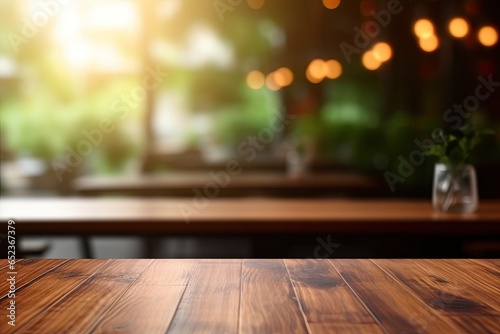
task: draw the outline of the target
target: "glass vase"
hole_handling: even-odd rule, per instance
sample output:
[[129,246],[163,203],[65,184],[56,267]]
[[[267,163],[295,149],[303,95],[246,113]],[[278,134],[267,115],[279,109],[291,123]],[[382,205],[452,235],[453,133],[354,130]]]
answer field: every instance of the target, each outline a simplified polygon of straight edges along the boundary
[[476,176],[476,171],[472,165],[454,165],[441,163],[435,165],[433,191],[433,207],[437,210],[446,212],[463,213],[470,213],[476,211],[478,204],[478,196]]

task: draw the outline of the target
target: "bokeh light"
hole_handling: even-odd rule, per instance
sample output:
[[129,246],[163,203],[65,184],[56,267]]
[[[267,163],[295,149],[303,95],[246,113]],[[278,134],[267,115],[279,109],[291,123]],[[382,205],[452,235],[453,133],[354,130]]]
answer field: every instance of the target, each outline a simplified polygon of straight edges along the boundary
[[294,77],[292,72],[289,68],[283,67],[281,68],[280,68],[274,72],[273,73],[274,77],[273,79],[276,84],[281,87],[285,87],[290,85],[293,81]]
[[316,59],[312,61],[311,62],[306,71],[306,75],[310,82],[316,83],[320,82],[326,77],[328,70],[328,68],[324,60],[320,59]]
[[430,20],[426,19],[420,19],[415,22],[414,27],[414,32],[417,37],[421,39],[425,39],[431,37],[434,33],[434,26]]
[[465,37],[468,33],[469,29],[469,25],[467,21],[465,19],[461,18],[455,18],[450,21],[448,28],[450,33],[453,37],[460,38]]
[[282,88],[275,80],[275,72],[273,72],[267,75],[265,83],[268,89],[275,91],[280,90],[278,89]]
[[388,43],[382,42],[378,42],[373,48],[373,54],[375,58],[381,62],[385,62],[392,58],[392,49]]
[[253,89],[259,89],[263,87],[265,83],[266,79],[264,74],[259,71],[255,70],[248,73],[246,81],[248,86]]
[[495,45],[498,41],[498,33],[494,27],[490,26],[485,26],[480,29],[478,34],[478,38],[481,44],[489,47]]
[[255,9],[259,9],[263,7],[265,3],[265,0],[247,0],[247,2],[250,8]]
[[329,9],[333,9],[337,8],[340,4],[340,0],[324,0],[322,1],[324,6]]
[[327,70],[326,75],[327,78],[331,79],[335,79],[339,77],[342,73],[342,67],[340,63],[336,60],[335,60],[331,59],[333,60],[328,60],[326,63]]
[[372,50],[368,50],[370,51],[365,52],[362,57],[362,63],[368,70],[372,70],[372,71],[376,70],[381,66],[382,62],[377,59],[374,54]]
[[419,45],[423,51],[427,52],[431,52],[435,51],[438,47],[439,46],[439,42],[438,38],[434,35],[431,36],[427,38],[423,38],[419,39]]

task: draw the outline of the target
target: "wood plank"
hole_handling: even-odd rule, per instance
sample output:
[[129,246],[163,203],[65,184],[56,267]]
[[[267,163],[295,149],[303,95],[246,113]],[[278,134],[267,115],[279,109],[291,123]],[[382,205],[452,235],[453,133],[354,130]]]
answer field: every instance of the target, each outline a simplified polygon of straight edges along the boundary
[[244,260],[242,271],[242,284],[239,328],[241,333],[309,333],[304,319],[304,315],[301,310],[286,268],[282,260]]
[[107,313],[102,316],[100,321],[91,333],[135,333],[162,334],[166,332],[171,322],[186,287],[182,285],[156,285],[140,284],[138,283],[133,285]]
[[366,333],[382,333],[377,323],[349,288],[334,268],[325,260],[285,260],[286,265],[303,311],[306,317],[308,323],[313,333],[357,333],[361,332]]
[[[15,267],[16,289],[19,289],[61,265],[67,261],[63,259],[52,259],[48,260],[34,259],[25,259],[16,263]],[[10,287],[8,284],[0,284],[0,300],[7,297]],[[12,275],[7,274],[12,271],[7,267],[0,269],[0,277],[5,278]]]
[[458,333],[457,329],[444,319],[434,310],[429,307],[412,292],[408,287],[404,286],[369,260],[351,260],[335,259],[330,261],[350,287],[379,323],[389,333],[400,333],[404,332],[413,333]]
[[[16,327],[8,325],[6,321],[0,322],[0,333],[13,333],[33,319],[87,279],[98,269],[105,264],[108,260],[71,260],[45,275],[40,278],[33,283],[24,287],[16,291],[15,301],[16,311]],[[0,309],[5,310],[9,305],[10,299],[4,299],[0,301]]]
[[474,294],[481,302],[500,312],[500,287],[498,283],[500,278],[500,274],[497,272],[474,262],[465,260],[448,260],[419,260],[418,264],[446,280],[455,283],[455,285],[461,288],[467,288],[471,298]]
[[[9,266],[9,262],[8,264],[7,259],[2,259],[4,262],[0,266],[0,270],[5,268]],[[17,259],[16,258],[15,263],[17,263],[23,260],[24,259]]]
[[198,260],[155,260],[151,266],[144,272],[136,282],[107,313],[103,314],[99,323],[93,333],[162,333],[166,333],[187,284]]
[[[453,269],[458,261],[446,260],[372,260],[401,283],[409,287],[427,305],[438,312],[440,316],[447,319],[465,333],[487,333],[500,332],[500,313],[482,301],[482,296],[477,293],[478,289],[495,296],[500,301],[500,294],[480,286],[472,280],[466,282],[456,276]],[[470,270],[478,269],[472,267],[467,270],[463,270],[460,277],[470,276]],[[472,262],[473,266],[480,266]],[[440,267],[439,271],[433,268]]]
[[186,285],[191,277],[194,270],[199,260],[185,259],[170,259],[168,260],[155,260],[141,276],[138,280],[136,284],[151,285]]
[[241,270],[241,264],[233,263],[197,263],[196,268],[180,302],[172,322],[167,333],[236,333],[238,324],[238,309],[240,298]]
[[176,285],[172,286],[164,285],[159,286],[136,284],[128,290],[112,308],[102,317],[100,322],[92,332],[93,334],[104,333],[134,333],[165,334],[171,322],[185,289],[185,286]]
[[63,298],[22,328],[22,333],[86,333],[95,325],[95,321],[115,303],[136,280],[140,275],[152,262],[152,260],[113,260],[99,269],[94,275],[68,294]]
[[236,263],[240,264],[242,263],[242,259],[233,259],[230,258],[226,259],[199,259],[198,261],[202,262],[203,263]]
[[368,324],[346,324],[324,323],[313,323],[309,325],[311,333],[318,334],[324,333],[327,334],[335,333],[346,334],[374,334],[383,333],[379,327],[370,323]]
[[495,271],[496,272],[500,273],[500,260],[490,259],[472,259],[471,261],[478,263],[491,269]]

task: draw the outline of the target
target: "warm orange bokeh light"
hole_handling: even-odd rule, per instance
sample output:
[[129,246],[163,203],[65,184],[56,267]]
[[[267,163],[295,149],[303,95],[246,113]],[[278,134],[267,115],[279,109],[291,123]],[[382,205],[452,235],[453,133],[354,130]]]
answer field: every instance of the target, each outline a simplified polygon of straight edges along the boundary
[[469,26],[466,20],[462,18],[455,18],[450,21],[448,28],[450,33],[453,37],[460,38],[464,37],[468,34],[469,28]]
[[328,60],[326,63],[327,70],[326,75],[327,78],[331,79],[335,79],[339,77],[342,73],[342,67],[340,63],[336,60]]
[[435,51],[438,47],[439,46],[439,42],[438,38],[434,35],[433,35],[428,38],[421,39],[419,40],[419,44],[422,50],[426,52],[431,52]]
[[333,9],[337,8],[340,4],[340,0],[323,0],[323,5],[327,8],[329,9]]
[[273,79],[276,84],[281,87],[285,87],[290,85],[293,81],[294,77],[292,72],[289,68],[283,67],[273,72],[274,79],[273,77]]
[[247,84],[250,88],[255,89],[259,89],[263,87],[265,83],[266,79],[264,74],[259,71],[256,70],[249,72],[247,76]]
[[314,59],[309,65],[308,70],[311,74],[313,76],[317,78],[324,78],[326,75],[327,71],[327,67],[325,62],[321,59]]
[[376,59],[381,62],[385,62],[392,58],[392,49],[388,43],[382,42],[378,42],[373,48],[373,54]]
[[280,90],[278,89],[282,88],[275,80],[275,72],[271,72],[273,73],[268,74],[266,78],[265,83],[268,89],[275,91]]
[[247,2],[250,8],[255,9],[259,9],[263,7],[265,3],[265,0],[247,0]]
[[369,70],[376,70],[381,66],[382,62],[377,59],[374,54],[372,50],[365,52],[362,57],[362,62],[366,69],[367,68]]
[[430,37],[435,34],[434,33],[434,26],[430,20],[426,19],[420,19],[414,23],[414,32],[417,37],[421,39],[425,39]]
[[320,59],[314,59],[309,65],[306,71],[306,75],[309,81],[316,83],[320,82],[326,77],[328,70],[328,68],[324,60]]
[[498,33],[494,27],[488,26],[486,26],[481,28],[478,34],[478,38],[481,44],[485,46],[491,46],[495,45],[498,41]]

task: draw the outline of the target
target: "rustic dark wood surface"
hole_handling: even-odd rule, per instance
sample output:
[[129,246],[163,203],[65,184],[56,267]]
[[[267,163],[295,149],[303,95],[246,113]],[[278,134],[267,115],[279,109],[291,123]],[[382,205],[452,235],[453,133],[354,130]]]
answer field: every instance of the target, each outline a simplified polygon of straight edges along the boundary
[[[500,260],[357,260],[353,259],[221,260],[30,260],[17,261],[16,327],[8,325],[6,317],[0,322],[0,333],[187,333],[450,333],[500,333]],[[5,311],[10,302],[3,289],[1,293],[0,308]],[[4,277],[8,274],[3,267],[0,272]]]
[[500,201],[482,201],[477,212],[472,214],[452,214],[440,213],[433,210],[430,201],[406,200],[352,200],[330,199],[273,199],[269,198],[221,199],[124,198],[13,199],[0,199],[0,221],[16,220],[16,229],[23,234],[184,234],[253,233],[419,233],[470,234],[491,236],[500,234]]

